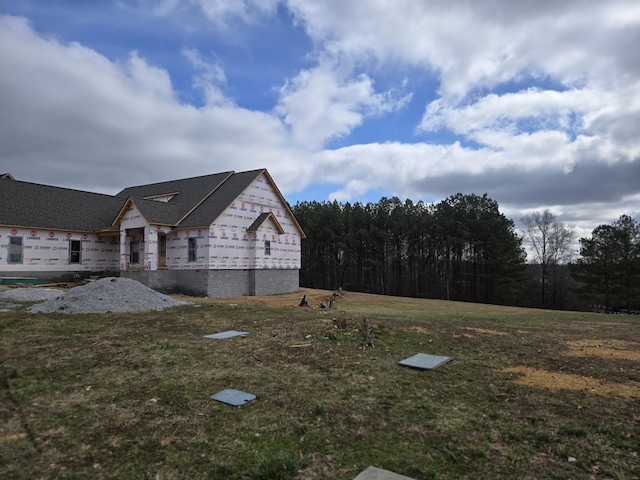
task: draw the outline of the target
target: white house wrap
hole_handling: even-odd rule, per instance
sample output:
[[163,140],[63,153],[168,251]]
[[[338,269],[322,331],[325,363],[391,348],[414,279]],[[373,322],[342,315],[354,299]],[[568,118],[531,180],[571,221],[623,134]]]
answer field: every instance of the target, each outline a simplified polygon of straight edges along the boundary
[[218,297],[296,292],[301,259],[301,243],[304,233],[266,169],[238,173],[229,172],[126,188],[115,196],[110,196],[19,181],[7,174],[0,176],[0,277],[37,277],[53,281],[68,279],[75,273],[94,274],[118,271],[120,275],[130,277],[159,290]]

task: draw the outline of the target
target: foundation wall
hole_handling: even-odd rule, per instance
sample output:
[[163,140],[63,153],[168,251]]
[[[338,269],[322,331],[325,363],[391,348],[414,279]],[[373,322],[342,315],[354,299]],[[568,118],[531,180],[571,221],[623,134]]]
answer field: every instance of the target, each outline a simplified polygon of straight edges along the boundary
[[156,290],[166,293],[186,294],[192,296],[205,296],[213,298],[224,298],[238,296],[271,295],[296,292],[299,288],[299,271],[295,269],[280,269],[276,270],[170,270],[148,271],[121,271],[120,276],[136,280]]

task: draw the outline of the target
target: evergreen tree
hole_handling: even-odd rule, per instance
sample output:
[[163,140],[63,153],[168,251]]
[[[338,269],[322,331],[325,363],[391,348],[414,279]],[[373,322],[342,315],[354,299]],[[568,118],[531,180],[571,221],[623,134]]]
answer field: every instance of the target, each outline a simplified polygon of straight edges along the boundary
[[579,291],[582,295],[591,299],[593,304],[598,305],[607,312],[622,308],[628,311],[640,305],[640,227],[634,219],[626,215],[622,215],[619,220],[610,225],[600,225],[593,230],[591,238],[580,238],[580,257],[571,267],[572,276],[580,283]]
[[307,236],[302,245],[302,265],[300,280],[302,285],[315,288],[332,289],[341,286],[348,290],[394,295],[505,303],[514,301],[513,291],[518,282],[524,259],[520,239],[514,232],[513,223],[500,214],[497,203],[485,196],[457,194],[435,206],[408,200],[403,202],[397,197],[383,198],[376,204],[339,204],[335,202],[300,202],[292,209]]
[[459,193],[439,203],[435,209],[435,218],[438,248],[440,253],[440,271],[446,299],[480,302],[501,303],[512,301],[515,286],[520,284],[524,273],[524,252],[521,239],[515,232],[515,224],[499,212],[498,203],[486,196],[464,195]]

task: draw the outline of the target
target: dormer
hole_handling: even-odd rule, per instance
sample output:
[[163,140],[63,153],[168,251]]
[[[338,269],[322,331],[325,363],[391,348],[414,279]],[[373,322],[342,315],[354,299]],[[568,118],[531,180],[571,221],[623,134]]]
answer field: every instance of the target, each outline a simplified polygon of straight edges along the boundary
[[173,193],[161,194],[160,194],[148,196],[143,197],[144,199],[166,203],[170,202],[174,197],[180,193],[181,192],[171,192]]

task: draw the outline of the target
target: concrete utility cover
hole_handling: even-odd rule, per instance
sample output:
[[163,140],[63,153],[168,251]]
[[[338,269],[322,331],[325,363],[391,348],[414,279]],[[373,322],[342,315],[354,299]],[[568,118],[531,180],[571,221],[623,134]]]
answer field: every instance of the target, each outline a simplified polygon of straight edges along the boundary
[[452,360],[451,357],[431,355],[422,353],[420,353],[399,362],[399,366],[400,365],[418,369],[431,370],[437,368],[442,365]]
[[226,339],[231,338],[237,336],[244,336],[248,335],[249,332],[245,332],[233,330],[228,330],[230,331],[227,331],[215,334],[205,335],[204,338],[219,339]]
[[412,478],[401,475],[385,470],[375,467],[369,467],[359,474],[354,480],[413,480]]
[[226,389],[210,396],[211,399],[234,406],[241,406],[254,400],[256,397],[255,395],[240,391],[232,389]]

